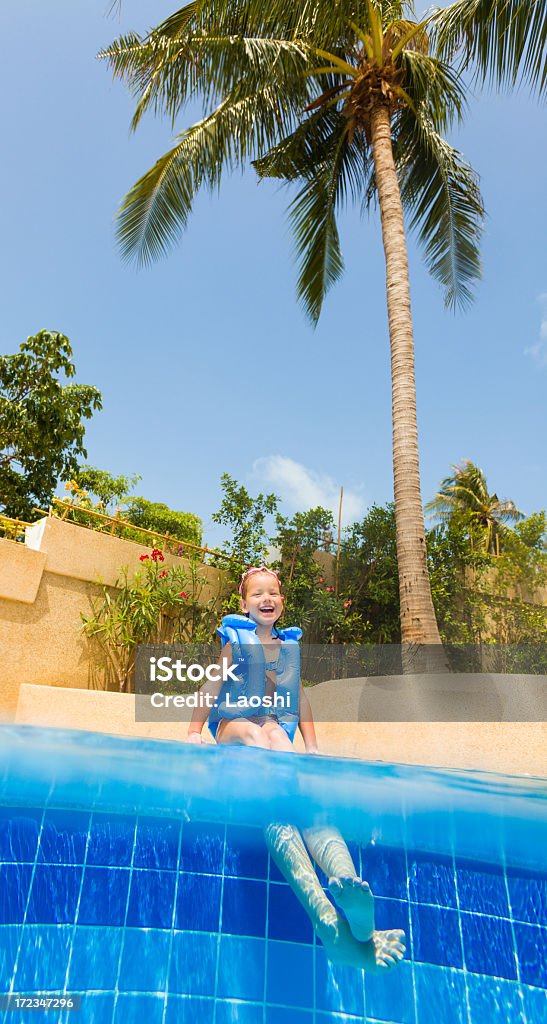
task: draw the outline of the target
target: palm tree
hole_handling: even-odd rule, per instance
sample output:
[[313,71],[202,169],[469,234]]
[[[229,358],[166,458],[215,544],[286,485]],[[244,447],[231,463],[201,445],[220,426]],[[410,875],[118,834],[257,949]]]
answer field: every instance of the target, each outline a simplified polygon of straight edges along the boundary
[[441,524],[461,512],[472,526],[476,526],[484,537],[484,553],[500,555],[500,541],[508,528],[504,525],[509,522],[516,522],[524,518],[523,513],[519,511],[512,500],[500,500],[496,494],[489,493],[485,476],[482,470],[469,460],[465,458],[461,465],[453,465],[454,474],[442,480],[439,492],[426,506],[426,511],[437,518]]
[[[385,254],[388,315],[391,350],[394,484],[403,643],[440,644],[427,571],[424,524],[419,475],[413,336],[403,209],[421,241],[427,266],[444,287],[448,306],[464,305],[471,299],[471,286],[480,273],[478,246],[483,208],[475,174],[443,135],[466,108],[463,88],[450,62],[433,52],[425,21],[413,21],[410,5],[400,0],[302,0],[218,0],[194,0],[146,35],[124,35],[99,55],[107,59],[114,75],[128,82],[138,100],[132,126],[136,127],[145,110],[166,111],[173,123],[188,100],[202,100],[203,117],[177,137],[175,144],[129,191],[118,214],[118,235],[123,255],[145,264],[165,252],[185,228],[198,188],[217,189],[224,171],[253,162],[258,174],[300,185],[289,209],[300,263],[297,291],[311,320],[317,322],[325,294],[343,271],[336,216],[347,198],[366,206],[379,203]],[[445,24],[440,42],[449,55],[462,43],[451,23]]]

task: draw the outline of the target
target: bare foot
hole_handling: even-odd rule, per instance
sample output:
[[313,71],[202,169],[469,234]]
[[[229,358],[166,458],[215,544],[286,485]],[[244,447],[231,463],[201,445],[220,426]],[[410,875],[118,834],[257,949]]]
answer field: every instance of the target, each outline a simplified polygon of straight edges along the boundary
[[374,931],[371,938],[366,942],[359,942],[353,935],[346,920],[337,914],[337,921],[319,930],[318,934],[325,948],[327,957],[335,963],[350,966],[372,973],[380,973],[391,969],[404,958],[405,947],[404,942],[404,931],[397,929],[386,931]]
[[367,882],[355,877],[334,877],[329,880],[329,890],[337,904],[345,913],[352,933],[359,942],[366,942],[371,939],[374,932],[374,900],[370,887]]

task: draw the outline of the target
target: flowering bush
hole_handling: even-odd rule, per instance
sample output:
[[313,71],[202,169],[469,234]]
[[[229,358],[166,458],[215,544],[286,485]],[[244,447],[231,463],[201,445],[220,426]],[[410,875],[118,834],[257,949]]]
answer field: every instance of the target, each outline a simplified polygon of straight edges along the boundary
[[217,616],[215,599],[211,598],[206,604],[200,599],[206,581],[200,565],[192,561],[184,568],[177,565],[170,565],[160,568],[165,559],[161,550],[155,547],[151,552],[140,555],[141,570],[130,578],[127,569],[114,588],[104,586],[102,597],[93,605],[93,614],[88,617],[82,616],[84,633],[98,643],[102,653],[102,666],[110,677],[114,678],[120,691],[131,692],[133,687],[135,648],[143,644],[167,644],[211,641]]

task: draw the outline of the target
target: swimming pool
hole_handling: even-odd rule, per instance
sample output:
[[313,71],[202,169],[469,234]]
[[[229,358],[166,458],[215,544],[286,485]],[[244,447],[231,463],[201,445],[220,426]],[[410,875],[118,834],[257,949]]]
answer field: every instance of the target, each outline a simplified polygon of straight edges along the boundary
[[[81,996],[81,1011],[16,1011],[0,1014],[0,1021],[147,1022],[158,1024],[338,1024],[361,1021],[413,1024],[484,1024],[493,1021],[539,1024],[546,1019],[547,881],[543,857],[547,844],[547,820],[543,781],[281,754],[248,749],[209,748],[3,725],[0,730],[0,993],[73,993]],[[388,975],[377,977],[329,964],[298,901],[267,854],[261,827],[273,820],[305,825],[328,822],[342,829],[360,869],[375,893],[377,928],[405,928],[408,959]]]

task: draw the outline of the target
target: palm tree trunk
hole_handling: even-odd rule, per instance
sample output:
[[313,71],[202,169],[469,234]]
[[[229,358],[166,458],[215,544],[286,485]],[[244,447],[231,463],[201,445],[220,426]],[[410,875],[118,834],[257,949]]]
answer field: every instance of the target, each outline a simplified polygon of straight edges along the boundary
[[407,250],[401,197],[393,158],[390,116],[387,106],[379,105],[371,113],[372,147],[381,218],[386,267],[387,302],[391,352],[394,488],[397,551],[400,598],[401,636],[403,644],[437,645],[441,643],[431,594],[426,555],[425,530],[420,486],[414,364],[414,348],[411,312]]

